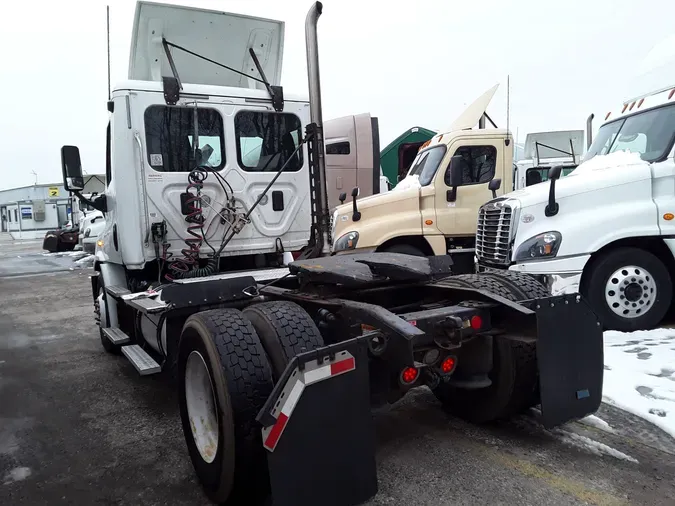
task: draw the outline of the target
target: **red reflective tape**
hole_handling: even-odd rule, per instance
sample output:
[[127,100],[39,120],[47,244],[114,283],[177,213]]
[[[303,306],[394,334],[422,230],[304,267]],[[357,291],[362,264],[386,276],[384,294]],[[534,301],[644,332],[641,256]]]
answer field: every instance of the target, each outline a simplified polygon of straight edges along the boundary
[[335,375],[355,369],[355,360],[352,356],[350,358],[331,364],[331,375]]
[[284,414],[280,413],[278,418],[276,422],[265,441],[264,446],[272,451],[274,449],[288,421],[288,417]]

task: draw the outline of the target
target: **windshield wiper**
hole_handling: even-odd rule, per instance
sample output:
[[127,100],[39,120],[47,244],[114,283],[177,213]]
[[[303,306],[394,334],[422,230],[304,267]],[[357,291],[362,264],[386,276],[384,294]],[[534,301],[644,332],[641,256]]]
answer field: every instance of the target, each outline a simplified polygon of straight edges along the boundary
[[272,99],[274,109],[278,112],[283,111],[284,104],[283,89],[281,86],[270,85],[266,77],[262,67],[253,48],[249,48],[249,53],[255,64],[265,86]]
[[173,59],[169,49],[171,47],[185,52],[198,58],[265,85],[267,90],[270,95],[275,111],[282,112],[284,107],[283,87],[279,86],[271,85],[267,79],[256,54],[253,48],[249,48],[249,53],[261,77],[262,78],[258,78],[206,57],[169,41],[163,38],[162,42],[173,76],[177,82],[178,88],[182,90],[182,85]]

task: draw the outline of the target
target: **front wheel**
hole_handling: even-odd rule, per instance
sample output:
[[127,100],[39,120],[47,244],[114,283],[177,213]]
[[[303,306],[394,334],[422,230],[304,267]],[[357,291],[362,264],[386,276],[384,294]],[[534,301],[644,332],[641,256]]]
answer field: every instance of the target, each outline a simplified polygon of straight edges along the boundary
[[591,266],[587,281],[582,290],[606,329],[624,331],[632,331],[653,328],[659,324],[670,307],[672,296],[671,278],[665,265],[652,253],[638,248],[618,248],[607,253]]
[[260,505],[266,498],[269,486],[265,457],[260,430],[254,419],[273,389],[271,369],[257,334],[253,327],[240,311],[233,309],[217,309],[194,314],[187,319],[182,332],[178,351],[179,405],[183,430],[190,457],[198,479],[208,497],[214,502],[233,506],[241,504]]

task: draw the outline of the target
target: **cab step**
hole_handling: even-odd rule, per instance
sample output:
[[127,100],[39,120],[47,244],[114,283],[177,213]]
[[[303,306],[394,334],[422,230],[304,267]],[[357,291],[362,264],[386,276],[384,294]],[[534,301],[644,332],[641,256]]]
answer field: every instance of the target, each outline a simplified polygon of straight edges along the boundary
[[127,288],[120,286],[106,286],[105,288],[106,292],[114,298],[117,299],[121,298],[123,296],[131,293]]
[[140,375],[148,375],[161,372],[161,366],[146,352],[138,345],[128,345],[121,348],[122,352],[136,369]]
[[112,344],[117,345],[122,345],[127,343],[131,340],[129,336],[125,333],[119,328],[107,327],[101,329],[104,335]]

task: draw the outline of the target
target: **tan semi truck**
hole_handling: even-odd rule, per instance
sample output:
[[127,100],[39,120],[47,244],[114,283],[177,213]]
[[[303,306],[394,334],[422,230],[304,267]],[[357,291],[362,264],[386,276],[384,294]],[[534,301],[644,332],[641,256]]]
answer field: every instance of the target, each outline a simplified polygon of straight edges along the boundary
[[[477,213],[480,206],[495,196],[508,192],[513,180],[513,139],[507,130],[497,128],[486,113],[487,107],[499,86],[495,85],[476,100],[458,117],[447,132],[437,134],[420,150],[405,179],[389,192],[358,199],[359,191],[357,187],[351,192],[352,202],[338,207],[332,214],[333,254],[379,251],[405,253],[417,255],[452,255],[457,272],[473,272]],[[486,119],[494,128],[486,128]],[[347,196],[343,193],[340,197],[343,202]]]

